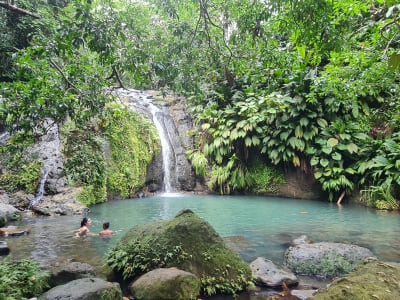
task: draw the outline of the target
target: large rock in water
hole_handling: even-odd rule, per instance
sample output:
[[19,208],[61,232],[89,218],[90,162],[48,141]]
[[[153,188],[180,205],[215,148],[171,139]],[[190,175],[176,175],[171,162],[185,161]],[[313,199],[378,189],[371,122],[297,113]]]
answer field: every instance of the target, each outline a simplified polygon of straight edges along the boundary
[[135,299],[142,300],[169,300],[171,299],[178,300],[197,299],[200,292],[200,281],[194,274],[174,268],[161,268],[150,271],[141,276],[131,285],[130,289]]
[[129,230],[126,234],[108,254],[107,261],[117,273],[121,273],[126,280],[131,280],[147,272],[161,267],[165,268],[174,267],[194,274],[199,277],[202,283],[201,287],[202,293],[211,295],[219,292],[231,294],[245,289],[252,278],[252,274],[249,265],[242,260],[237,254],[227,248],[222,239],[208,223],[189,210],[183,210],[173,219],[137,226]]
[[321,289],[310,298],[310,300],[355,300],[376,299],[389,300],[400,299],[400,264],[389,263],[385,263],[377,261],[372,261],[360,266],[353,272],[344,277],[335,280],[325,288]]
[[344,275],[354,270],[359,265],[364,262],[367,258],[375,258],[373,254],[369,249],[355,245],[341,243],[337,243],[319,242],[321,243],[308,244],[306,243],[298,244],[287,249],[284,256],[284,263],[286,266],[297,274],[315,276],[320,277],[331,278]]

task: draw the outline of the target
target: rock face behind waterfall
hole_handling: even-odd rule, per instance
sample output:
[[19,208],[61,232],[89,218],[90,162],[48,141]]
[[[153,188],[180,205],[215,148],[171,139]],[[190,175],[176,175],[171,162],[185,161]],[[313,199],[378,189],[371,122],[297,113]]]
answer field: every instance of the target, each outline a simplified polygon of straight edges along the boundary
[[146,272],[162,267],[166,268],[175,267],[181,270],[192,273],[200,278],[202,284],[201,288],[203,292],[209,293],[224,292],[232,293],[245,289],[252,278],[250,267],[236,254],[227,248],[222,239],[208,223],[189,210],[183,210],[173,219],[135,226],[126,233],[115,247],[109,252],[107,260],[117,273],[123,273],[129,280],[134,279]]
[[[167,158],[170,165],[170,178],[173,191],[192,191],[196,189],[196,178],[185,152],[193,147],[193,138],[188,135],[188,131],[192,128],[192,120],[186,112],[182,103],[178,98],[171,98],[163,99],[159,92],[151,91],[146,92],[135,90],[126,90],[122,89],[117,92],[118,98],[125,104],[129,106],[132,110],[146,117],[154,123],[154,117],[151,112],[150,106],[155,106],[159,110],[158,115],[162,117],[161,123],[167,133],[169,146],[172,148],[172,154]],[[155,192],[162,189],[163,177],[163,155],[160,154],[154,158],[147,170],[147,182],[150,192]],[[200,189],[203,189],[199,183]]]
[[42,135],[36,143],[26,150],[30,157],[37,157],[42,163],[41,179],[44,180],[42,188],[43,189],[42,193],[51,194],[61,193],[67,184],[67,180],[65,176],[63,156],[61,152],[61,145],[58,124],[50,120],[46,120],[45,128],[47,129],[46,134]]

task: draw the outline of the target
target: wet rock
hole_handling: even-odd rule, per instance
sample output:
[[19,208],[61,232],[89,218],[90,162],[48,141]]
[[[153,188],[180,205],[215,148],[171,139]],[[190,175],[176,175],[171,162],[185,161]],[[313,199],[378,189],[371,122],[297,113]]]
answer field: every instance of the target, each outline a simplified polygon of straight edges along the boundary
[[42,295],[37,299],[42,300],[59,300],[63,299],[86,300],[100,299],[103,300],[111,300],[122,299],[122,292],[118,283],[111,283],[99,278],[84,278],[80,279],[74,280],[66,284],[57,286],[51,289]]
[[50,119],[47,119],[44,124],[46,131],[35,144],[29,147],[26,151],[28,158],[36,156],[38,160],[42,162],[41,178],[46,177],[46,181],[44,183],[44,195],[60,193],[67,184],[67,180],[64,173],[64,164],[59,133],[59,128],[57,123]]
[[9,195],[9,203],[18,209],[23,210],[27,209],[32,201],[33,201],[34,197],[32,194],[27,194],[21,191],[19,191]]
[[49,216],[64,215],[82,215],[87,208],[76,200],[77,196],[80,192],[82,188],[65,188],[62,193],[50,196],[46,196],[37,204],[30,208],[37,214]]
[[171,300],[169,299],[179,300],[196,299],[200,292],[200,280],[192,273],[174,268],[160,268],[151,271],[141,276],[130,286],[130,290],[134,297],[139,300],[151,300],[155,299],[160,300]]
[[9,254],[10,252],[10,250],[6,242],[2,241],[0,241],[0,256],[4,256]]
[[10,226],[6,227],[0,228],[0,236],[13,236],[11,237],[21,236],[29,234],[29,230],[16,227],[17,226]]
[[342,278],[336,279],[326,287],[319,290],[309,299],[312,300],[347,300],[382,299],[387,300],[396,299],[400,299],[400,264],[380,262],[381,261],[371,261],[359,266],[355,271]]
[[336,276],[341,276],[352,271],[366,259],[374,256],[372,252],[369,249],[355,245],[350,244],[321,242],[312,244],[305,243],[290,247],[285,251],[284,258],[284,264],[290,269],[297,274],[314,276],[328,278],[332,278]]
[[259,284],[265,285],[271,287],[275,287],[282,286],[283,282],[290,286],[298,283],[298,279],[292,272],[285,268],[277,265],[272,262],[272,261],[262,257],[258,257],[257,259],[250,263],[250,267],[252,271],[254,277]]

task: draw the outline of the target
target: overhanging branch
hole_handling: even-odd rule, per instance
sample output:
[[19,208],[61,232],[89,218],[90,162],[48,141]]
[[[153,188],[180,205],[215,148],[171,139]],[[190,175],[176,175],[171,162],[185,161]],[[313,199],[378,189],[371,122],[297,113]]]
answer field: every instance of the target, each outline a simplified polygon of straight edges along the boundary
[[41,18],[40,16],[36,14],[31,12],[24,9],[19,8],[14,5],[8,3],[2,2],[0,2],[0,7],[7,9],[21,15],[28,16],[32,17],[36,19],[40,19]]

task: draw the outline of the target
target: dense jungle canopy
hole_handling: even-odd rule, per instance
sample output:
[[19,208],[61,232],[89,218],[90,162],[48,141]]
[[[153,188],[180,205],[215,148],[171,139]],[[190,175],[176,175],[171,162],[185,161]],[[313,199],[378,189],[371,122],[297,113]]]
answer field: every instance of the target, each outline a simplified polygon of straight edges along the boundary
[[140,0],[7,0],[0,3],[0,126],[14,133],[23,133],[25,140],[47,117],[59,122],[70,119],[78,129],[93,128],[93,119],[104,120],[107,105],[112,101],[105,89],[111,87],[130,87],[144,89],[156,89],[185,96],[187,106],[200,130],[193,133],[196,138],[196,149],[188,154],[198,175],[207,177],[211,187],[223,194],[245,191],[262,192],[262,180],[275,175],[269,171],[293,167],[314,175],[331,200],[360,190],[365,202],[380,208],[399,208],[400,193],[400,3],[395,0]]

